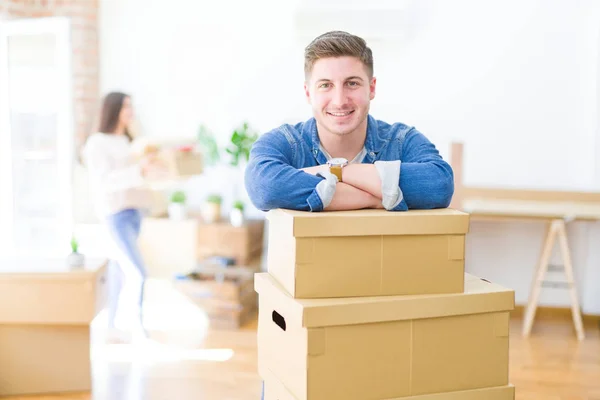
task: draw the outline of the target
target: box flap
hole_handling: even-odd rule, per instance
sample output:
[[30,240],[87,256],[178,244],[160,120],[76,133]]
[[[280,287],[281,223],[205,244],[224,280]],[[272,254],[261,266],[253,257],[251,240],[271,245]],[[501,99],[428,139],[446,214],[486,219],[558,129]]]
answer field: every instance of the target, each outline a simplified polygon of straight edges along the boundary
[[444,209],[422,210],[411,210],[403,212],[391,212],[384,210],[355,210],[349,211],[311,212],[278,209],[267,212],[267,217],[270,221],[277,220],[287,220],[293,223],[293,236],[298,237],[351,236],[384,235],[409,235],[432,234],[467,234],[469,229],[469,214],[456,210],[448,208]]
[[267,273],[256,273],[255,278],[255,288],[259,295],[269,296],[278,307],[278,312],[285,313],[285,318],[297,321],[300,317],[302,326],[307,328],[380,322],[414,319],[433,318],[437,317],[514,310],[514,291],[475,277],[469,274],[465,274],[465,289],[464,293],[432,295],[415,295],[314,299],[294,299]]

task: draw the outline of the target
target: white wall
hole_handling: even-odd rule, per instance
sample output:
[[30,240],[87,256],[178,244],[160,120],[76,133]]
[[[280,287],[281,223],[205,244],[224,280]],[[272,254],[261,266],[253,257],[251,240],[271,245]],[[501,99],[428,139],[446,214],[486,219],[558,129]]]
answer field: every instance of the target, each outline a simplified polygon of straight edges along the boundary
[[[557,189],[599,190],[600,174],[595,155],[600,147],[597,131],[598,113],[597,84],[600,23],[600,3],[592,0],[559,0],[553,1],[531,0],[489,1],[463,0],[373,1],[365,8],[366,1],[316,1],[238,0],[202,2],[180,0],[167,3],[157,0],[102,0],[101,5],[101,92],[118,89],[132,93],[144,135],[160,136],[194,136],[200,122],[219,132],[221,143],[226,142],[231,129],[245,119],[262,132],[286,122],[293,122],[311,116],[302,94],[302,49],[319,30],[311,32],[305,19],[298,19],[297,6],[301,6],[305,16],[318,4],[329,4],[340,9],[340,20],[331,20],[330,29],[349,29],[365,35],[374,50],[378,92],[371,111],[376,118],[413,124],[439,144],[444,155],[450,140],[465,141],[465,179],[467,185]],[[541,245],[543,226],[536,223],[474,223],[468,240],[468,270],[517,289],[517,303],[526,301],[533,268]],[[588,278],[600,276],[600,254],[591,245],[600,238],[597,226],[578,222],[570,228],[577,277],[582,284],[583,311],[600,314],[600,295]],[[186,187],[197,202],[209,188],[223,185],[222,173],[196,179]],[[542,304],[567,305],[568,297],[559,290],[545,289]],[[329,19],[314,15],[313,21],[320,30]],[[353,19],[357,11],[372,18]],[[398,24],[385,18],[395,14]],[[388,28],[390,36],[379,36]],[[305,30],[298,33],[295,22]],[[348,21],[360,21],[350,27]]]

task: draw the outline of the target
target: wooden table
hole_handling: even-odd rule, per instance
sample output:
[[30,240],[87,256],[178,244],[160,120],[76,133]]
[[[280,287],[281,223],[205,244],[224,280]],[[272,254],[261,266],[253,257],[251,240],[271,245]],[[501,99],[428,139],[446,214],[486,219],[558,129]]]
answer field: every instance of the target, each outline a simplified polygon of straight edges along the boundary
[[71,270],[66,265],[65,259],[0,260],[0,396],[79,391],[91,391],[90,344],[90,324],[105,303],[107,263],[105,259],[88,259],[84,268]]
[[573,321],[578,339],[582,341],[585,337],[579,303],[577,287],[573,274],[573,268],[566,229],[566,224],[574,220],[589,221],[595,221],[600,220],[600,203],[573,201],[546,201],[476,198],[462,198],[461,203],[461,210],[470,213],[472,218],[476,220],[515,219],[533,219],[547,222],[547,230],[544,243],[535,272],[528,301],[524,315],[522,334],[526,337],[530,335],[537,307],[540,294],[548,268],[552,250],[557,238],[563,263],[566,280],[561,286],[568,288],[570,295]]

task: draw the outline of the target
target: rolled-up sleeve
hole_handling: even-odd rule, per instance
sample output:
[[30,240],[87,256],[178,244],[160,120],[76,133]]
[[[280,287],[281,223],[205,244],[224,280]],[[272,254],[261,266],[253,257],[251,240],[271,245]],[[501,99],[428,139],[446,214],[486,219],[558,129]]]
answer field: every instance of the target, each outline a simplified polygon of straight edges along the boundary
[[245,186],[250,199],[257,209],[264,211],[279,208],[290,209],[302,211],[321,211],[325,208],[323,202],[317,190],[317,186],[324,178],[310,174],[292,166],[293,152],[292,146],[281,131],[275,130],[263,135],[255,142],[250,153],[250,157],[245,173]]
[[441,156],[436,148],[424,135],[413,127],[406,135],[402,149],[402,160],[399,181],[399,188],[403,198],[392,211],[401,211],[409,209],[424,209],[445,208],[450,205],[454,191],[454,178],[452,168]]

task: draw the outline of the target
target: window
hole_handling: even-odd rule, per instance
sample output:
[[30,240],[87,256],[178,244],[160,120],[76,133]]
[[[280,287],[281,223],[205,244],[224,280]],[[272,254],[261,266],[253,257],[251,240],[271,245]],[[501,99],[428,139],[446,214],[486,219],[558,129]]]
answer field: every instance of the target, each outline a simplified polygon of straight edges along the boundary
[[0,110],[0,250],[3,256],[29,257],[62,256],[68,253],[72,225],[72,169],[74,162],[74,145],[70,31],[69,19],[64,18],[37,18],[31,19],[3,21],[0,25]]

